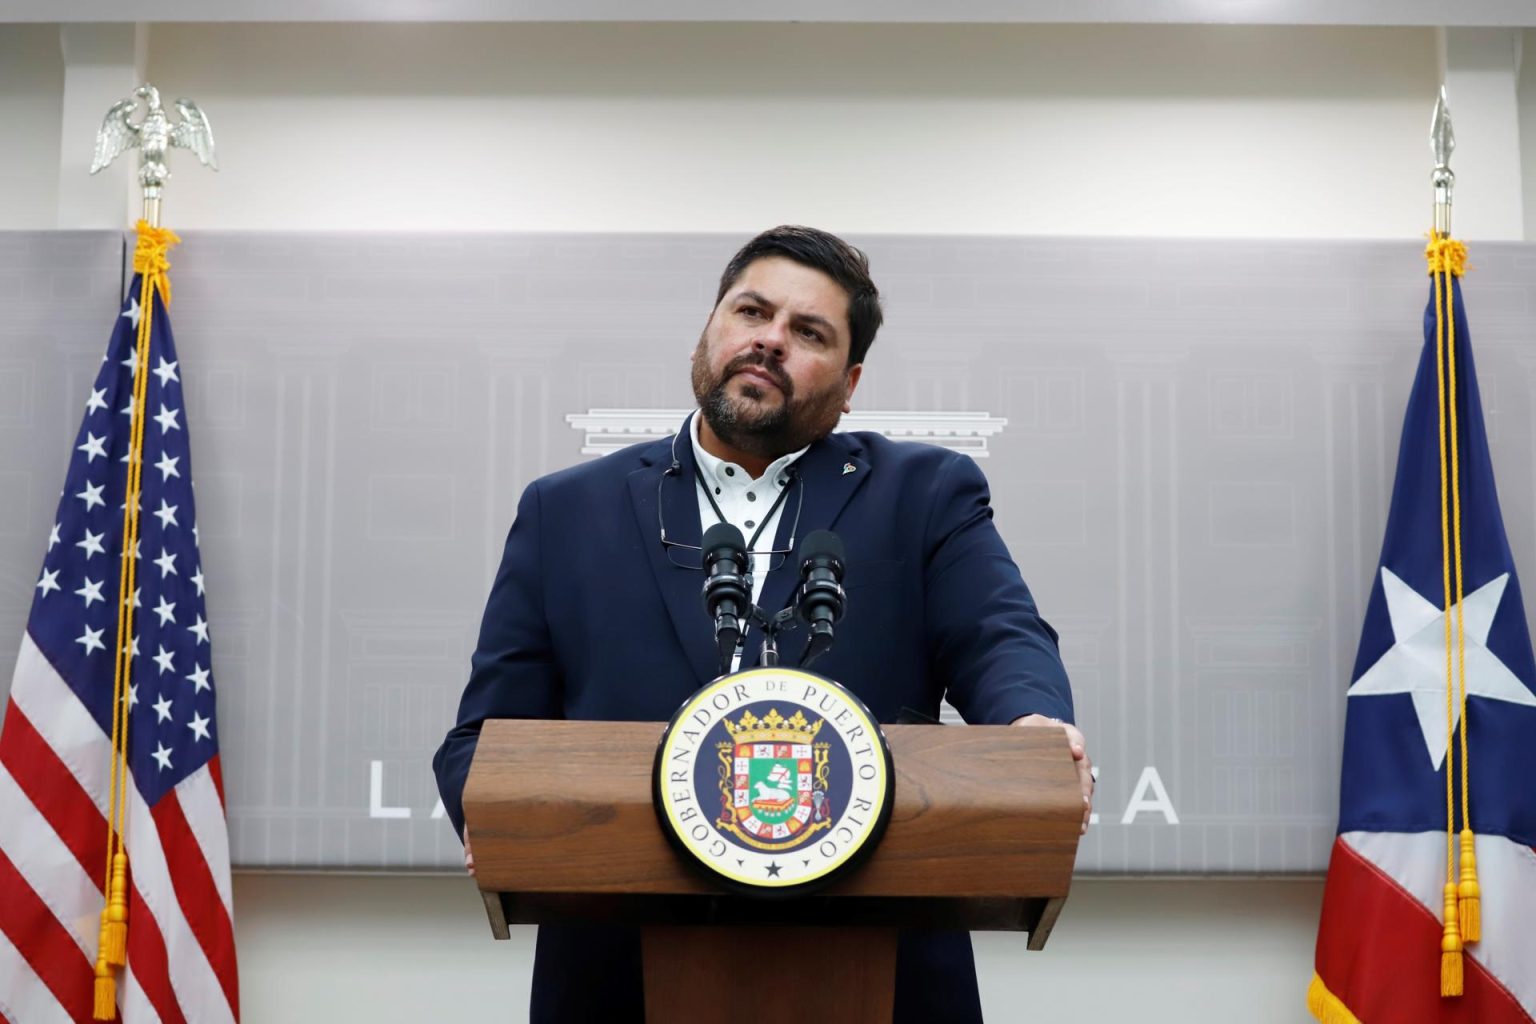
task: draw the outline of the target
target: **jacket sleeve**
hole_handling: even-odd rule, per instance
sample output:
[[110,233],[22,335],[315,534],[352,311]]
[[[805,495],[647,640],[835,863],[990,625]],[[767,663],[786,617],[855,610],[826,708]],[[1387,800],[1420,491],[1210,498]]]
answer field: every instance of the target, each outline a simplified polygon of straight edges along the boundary
[[432,759],[440,796],[457,835],[464,837],[463,791],[482,725],[489,718],[563,718],[561,677],[557,667],[544,604],[543,549],[539,485],[534,482],[522,496],[486,606],[468,681],[460,703],[456,721]]
[[929,653],[933,669],[946,686],[948,699],[969,723],[1004,724],[1032,712],[1072,722],[1073,708],[1070,686],[1058,649],[1056,632],[1040,617],[1032,597],[993,522],[988,484],[972,458],[953,454],[934,477],[925,542],[925,608]]

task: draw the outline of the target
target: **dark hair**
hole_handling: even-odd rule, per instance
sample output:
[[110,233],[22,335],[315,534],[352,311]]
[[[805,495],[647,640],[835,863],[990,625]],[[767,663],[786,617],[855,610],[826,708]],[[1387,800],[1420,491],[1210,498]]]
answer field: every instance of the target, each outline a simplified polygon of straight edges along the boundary
[[753,262],[766,257],[781,256],[826,274],[840,285],[848,295],[848,321],[850,333],[849,366],[862,363],[883,320],[878,291],[870,276],[867,256],[862,251],[830,233],[809,227],[784,225],[770,229],[752,239],[735,254],[724,270],[716,298],[716,305]]

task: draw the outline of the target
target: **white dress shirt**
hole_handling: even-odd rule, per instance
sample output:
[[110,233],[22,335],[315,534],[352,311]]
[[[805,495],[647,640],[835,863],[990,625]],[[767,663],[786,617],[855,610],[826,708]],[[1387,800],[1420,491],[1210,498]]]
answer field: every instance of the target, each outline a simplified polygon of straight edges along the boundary
[[[710,501],[711,496],[725,520],[740,529],[748,544],[752,602],[759,600],[767,573],[776,559],[764,553],[773,548],[785,506],[793,503],[797,498],[792,494],[779,503],[779,496],[789,482],[788,468],[808,450],[808,446],[780,457],[768,466],[762,475],[755,479],[740,465],[723,460],[707,452],[700,443],[699,430],[700,414],[696,412],[689,419],[689,430],[695,459],[705,484],[694,481],[698,496],[701,531],[706,531],[720,519]],[[739,642],[731,671],[739,669],[743,648]],[[770,616],[779,609],[764,609]],[[703,486],[709,487],[711,493],[706,497]]]

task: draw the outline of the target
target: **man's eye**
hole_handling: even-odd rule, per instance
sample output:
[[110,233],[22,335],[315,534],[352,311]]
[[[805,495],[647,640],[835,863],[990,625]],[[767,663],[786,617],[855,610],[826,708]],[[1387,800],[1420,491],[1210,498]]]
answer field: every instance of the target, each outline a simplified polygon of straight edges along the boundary
[[757,318],[762,316],[761,311],[754,307],[743,307],[740,311],[742,315]]
[[824,340],[821,334],[813,329],[809,328],[802,328],[802,335],[808,339],[813,341],[820,342]]

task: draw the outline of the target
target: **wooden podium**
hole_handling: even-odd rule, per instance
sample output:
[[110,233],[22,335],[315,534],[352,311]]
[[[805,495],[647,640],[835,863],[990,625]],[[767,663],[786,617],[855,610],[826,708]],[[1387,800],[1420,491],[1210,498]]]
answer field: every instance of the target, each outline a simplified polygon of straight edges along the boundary
[[787,941],[835,958],[838,984],[818,991],[818,1012],[838,1021],[891,1021],[897,929],[904,927],[1026,931],[1029,949],[1042,949],[1068,893],[1082,816],[1082,797],[1063,729],[885,725],[895,766],[895,804],[887,833],[868,862],[825,889],[807,897],[745,897],[726,893],[672,849],[657,822],[651,795],[651,767],[664,724],[502,720],[485,723],[465,789],[464,809],[481,891],[495,938],[509,938],[509,924],[585,921],[641,926],[647,1021],[740,1022],[737,998],[747,966],[781,954]]

